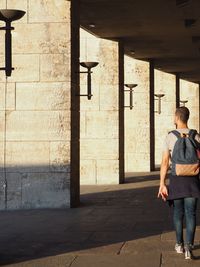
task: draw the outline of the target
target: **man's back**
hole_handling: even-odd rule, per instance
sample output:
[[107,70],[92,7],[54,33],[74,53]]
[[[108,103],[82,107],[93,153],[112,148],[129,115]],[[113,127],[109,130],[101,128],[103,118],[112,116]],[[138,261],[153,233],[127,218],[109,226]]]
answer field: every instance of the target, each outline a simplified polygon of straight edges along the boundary
[[[164,142],[163,151],[164,152],[170,151],[170,155],[172,155],[175,143],[176,143],[177,139],[177,138],[171,131],[167,136]],[[175,130],[182,134],[188,134],[190,130],[189,128],[183,128],[179,129],[177,129]],[[200,135],[198,134],[196,134],[195,139],[199,144],[200,142]]]

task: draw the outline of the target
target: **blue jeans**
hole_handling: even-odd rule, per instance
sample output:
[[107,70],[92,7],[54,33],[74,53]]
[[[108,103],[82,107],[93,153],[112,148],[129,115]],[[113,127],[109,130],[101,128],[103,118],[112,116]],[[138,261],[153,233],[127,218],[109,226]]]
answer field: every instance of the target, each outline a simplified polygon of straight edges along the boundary
[[183,198],[174,200],[173,220],[176,233],[177,243],[184,243],[183,232],[183,221],[185,215],[186,227],[186,237],[185,244],[193,245],[194,243],[194,239],[196,227],[196,216],[197,202],[197,198],[189,197],[187,198]]

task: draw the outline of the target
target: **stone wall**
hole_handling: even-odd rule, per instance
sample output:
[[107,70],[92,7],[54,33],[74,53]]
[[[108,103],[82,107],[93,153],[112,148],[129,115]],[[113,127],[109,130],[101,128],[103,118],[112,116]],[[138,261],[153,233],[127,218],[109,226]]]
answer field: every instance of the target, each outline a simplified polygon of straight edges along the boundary
[[[81,96],[80,102],[81,120],[80,159],[80,178],[81,184],[108,184],[119,183],[119,109],[118,105],[119,77],[119,46],[118,42],[114,42],[109,40],[101,39],[81,29],[80,36],[80,61],[95,61],[99,62],[99,65],[93,69],[92,80],[92,92],[93,96],[91,100],[88,100],[86,96]],[[87,74],[81,74],[81,80],[80,84],[81,88],[81,94],[87,94]],[[81,67],[82,72],[86,70]]]
[[[6,8],[6,2],[8,8],[13,8],[25,10],[26,14],[22,19],[14,23],[15,31],[13,31],[13,65],[15,69],[6,84],[5,74],[1,70],[0,77],[0,105],[1,127],[0,135],[1,195],[0,208],[4,209],[69,207],[70,203],[70,107],[71,76],[70,69],[71,56],[70,51],[71,47],[70,24],[70,2],[64,0],[54,1],[40,0],[9,0],[0,2],[0,8]],[[0,50],[0,65],[4,66],[4,35],[1,31]]]
[[[142,61],[137,60],[127,56],[125,56],[125,83],[135,83],[139,85],[134,89],[133,100],[134,106],[132,110],[125,108],[125,171],[128,172],[150,171],[150,148],[149,141],[150,143],[149,126],[149,63]],[[129,92],[125,92],[125,106],[129,105]]]
[[161,100],[161,114],[157,114],[158,108],[158,102],[159,101],[155,100],[155,162],[156,166],[159,166],[161,162],[163,145],[165,139],[168,132],[174,129],[174,114],[176,107],[175,82],[175,76],[171,74],[166,73],[159,70],[155,70],[155,94],[165,94],[165,95]]
[[186,107],[188,107],[190,111],[190,115],[189,124],[188,124],[190,128],[197,129],[199,132],[199,85],[194,83],[189,82],[182,80],[180,80],[180,100],[188,100],[188,103],[186,103]]

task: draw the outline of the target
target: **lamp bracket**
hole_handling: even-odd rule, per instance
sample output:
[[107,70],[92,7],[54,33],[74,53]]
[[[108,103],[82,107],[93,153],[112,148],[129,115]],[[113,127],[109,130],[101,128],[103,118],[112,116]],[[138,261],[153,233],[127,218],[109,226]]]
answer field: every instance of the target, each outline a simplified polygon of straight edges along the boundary
[[130,108],[132,110],[134,106],[124,106],[124,108]]
[[0,27],[0,30],[14,30],[15,28],[11,26],[9,27]]
[[[0,67],[0,70],[8,70],[4,67]],[[11,69],[13,70],[16,69],[12,67]]]
[[76,73],[88,73],[86,74],[90,73],[94,73],[91,71],[80,71]]

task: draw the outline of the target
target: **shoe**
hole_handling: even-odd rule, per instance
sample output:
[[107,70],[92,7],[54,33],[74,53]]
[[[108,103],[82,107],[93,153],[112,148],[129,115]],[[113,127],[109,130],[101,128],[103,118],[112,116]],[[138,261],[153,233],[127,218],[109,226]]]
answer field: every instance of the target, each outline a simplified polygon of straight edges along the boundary
[[176,243],[175,248],[175,249],[178,254],[180,254],[184,253],[184,249],[183,244],[180,244]]
[[187,245],[184,247],[185,253],[185,259],[189,260],[187,259],[193,259],[192,248],[192,246]]

